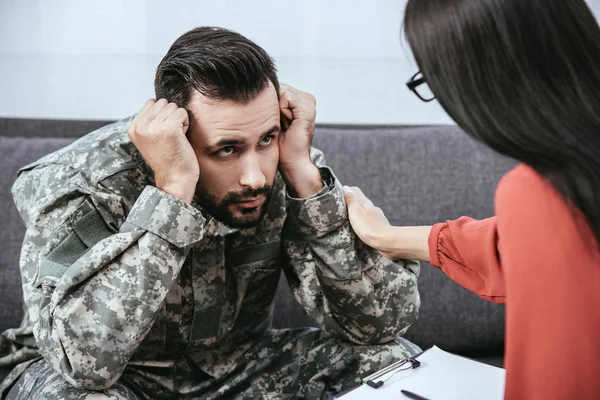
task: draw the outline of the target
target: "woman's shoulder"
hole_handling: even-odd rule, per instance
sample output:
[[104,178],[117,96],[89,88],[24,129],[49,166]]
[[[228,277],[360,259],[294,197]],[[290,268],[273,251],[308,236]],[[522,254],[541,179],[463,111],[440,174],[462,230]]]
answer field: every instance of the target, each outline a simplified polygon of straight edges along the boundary
[[498,184],[495,197],[495,208],[498,224],[499,233],[505,242],[520,242],[514,244],[518,247],[525,245],[532,249],[540,243],[550,244],[559,242],[566,238],[570,241],[579,237],[572,211],[561,195],[546,181],[544,177],[532,168],[524,164],[520,164],[504,176]]
[[570,214],[567,203],[562,197],[543,176],[532,168],[524,164],[519,164],[505,175],[500,181],[497,187],[495,197],[496,215],[506,212],[514,212],[518,210],[536,213],[545,213],[549,211],[554,213],[558,211]]
[[585,244],[590,251],[597,247],[587,245],[594,244],[593,234],[584,215],[577,209],[572,207],[544,177],[532,168],[524,164],[520,164],[504,176],[499,183],[496,191],[495,206],[499,232],[503,234],[504,240],[521,241],[520,245],[539,243],[544,243],[545,252],[552,246],[573,248]]

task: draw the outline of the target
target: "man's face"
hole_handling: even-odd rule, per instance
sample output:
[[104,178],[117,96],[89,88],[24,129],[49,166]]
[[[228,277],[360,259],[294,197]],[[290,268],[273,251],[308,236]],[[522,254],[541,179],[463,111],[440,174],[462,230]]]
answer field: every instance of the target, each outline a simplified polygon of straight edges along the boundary
[[246,105],[229,101],[212,101],[196,93],[188,105],[190,116],[190,127],[188,137],[197,157],[200,169],[200,176],[196,190],[196,197],[203,208],[211,215],[228,226],[236,228],[244,228],[256,225],[264,214],[278,167],[279,159],[278,141],[280,130],[280,114],[278,97],[274,86],[271,84]]

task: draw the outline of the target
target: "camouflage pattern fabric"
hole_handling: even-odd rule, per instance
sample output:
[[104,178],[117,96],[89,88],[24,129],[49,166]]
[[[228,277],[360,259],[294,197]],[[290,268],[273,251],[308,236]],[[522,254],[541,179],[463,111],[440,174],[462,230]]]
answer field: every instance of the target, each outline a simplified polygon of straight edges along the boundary
[[196,366],[192,359],[184,358],[172,366],[143,365],[127,366],[120,379],[108,389],[97,391],[73,388],[43,360],[36,361],[19,379],[8,395],[8,400],[33,399],[60,399],[81,400],[104,399],[126,400],[139,399],[324,399],[346,388],[350,388],[360,384],[360,378],[398,359],[414,354],[419,351],[418,347],[403,339],[398,339],[384,345],[350,345],[346,342],[332,338],[315,328],[269,331],[242,357],[236,368],[218,379],[212,378]]
[[[3,391],[21,377],[17,388],[43,390],[29,378],[36,370],[44,387],[70,387],[74,390],[124,392],[132,370],[154,382],[154,374],[138,372],[156,368],[173,372],[183,361],[206,376],[206,397],[222,386],[214,382],[263,382],[263,387],[283,394],[286,380],[261,377],[261,366],[253,367],[248,358],[266,357],[265,365],[278,371],[288,368],[300,374],[311,348],[328,359],[327,365],[338,354],[369,352],[369,345],[391,344],[406,331],[417,316],[420,301],[417,288],[418,262],[400,260],[393,263],[360,241],[351,230],[340,185],[317,149],[310,152],[314,162],[319,168],[326,186],[310,199],[292,199],[278,174],[265,217],[255,227],[239,230],[227,228],[206,213],[195,203],[188,205],[154,187],[152,172],[126,134],[127,118],[92,133],[22,169],[13,188],[14,199],[27,228],[20,261],[26,312],[22,326],[0,335],[0,366],[19,364],[0,387]],[[296,331],[273,332],[269,330],[274,296],[282,269],[297,300],[322,330],[317,341],[331,341],[333,347],[320,346]],[[316,361],[316,368],[307,368],[306,376],[331,367]],[[406,353],[415,348],[406,342],[393,352]],[[300,378],[290,388],[309,385]],[[271,358],[283,357],[282,363]],[[31,361],[42,356],[45,361]]]

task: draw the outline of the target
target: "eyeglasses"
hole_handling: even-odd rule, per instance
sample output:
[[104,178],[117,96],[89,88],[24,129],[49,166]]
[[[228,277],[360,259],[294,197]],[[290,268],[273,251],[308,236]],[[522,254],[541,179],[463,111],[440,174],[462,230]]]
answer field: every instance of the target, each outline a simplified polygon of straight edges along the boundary
[[427,83],[422,75],[421,71],[418,71],[406,84],[409,90],[415,93],[421,100],[425,102],[429,102],[435,99],[435,95],[431,91]]

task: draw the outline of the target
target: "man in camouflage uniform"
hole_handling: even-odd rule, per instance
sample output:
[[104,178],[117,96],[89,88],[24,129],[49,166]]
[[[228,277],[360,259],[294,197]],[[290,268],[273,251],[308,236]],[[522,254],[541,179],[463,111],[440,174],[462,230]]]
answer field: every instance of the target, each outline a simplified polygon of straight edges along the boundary
[[[258,46],[236,33],[216,28],[198,28],[178,38],[158,67],[155,84],[158,101],[151,98],[135,117],[111,124],[22,169],[12,191],[27,228],[20,261],[27,313],[22,327],[5,332],[0,341],[0,364],[18,364],[1,388],[8,399],[135,399],[322,398],[358,383],[361,376],[420,349],[401,337],[418,313],[417,262],[389,261],[357,239],[350,227],[341,187],[319,151],[311,148],[316,104],[313,96],[279,84],[271,58]],[[285,272],[293,294],[321,329],[269,330],[270,313],[281,270]]]

